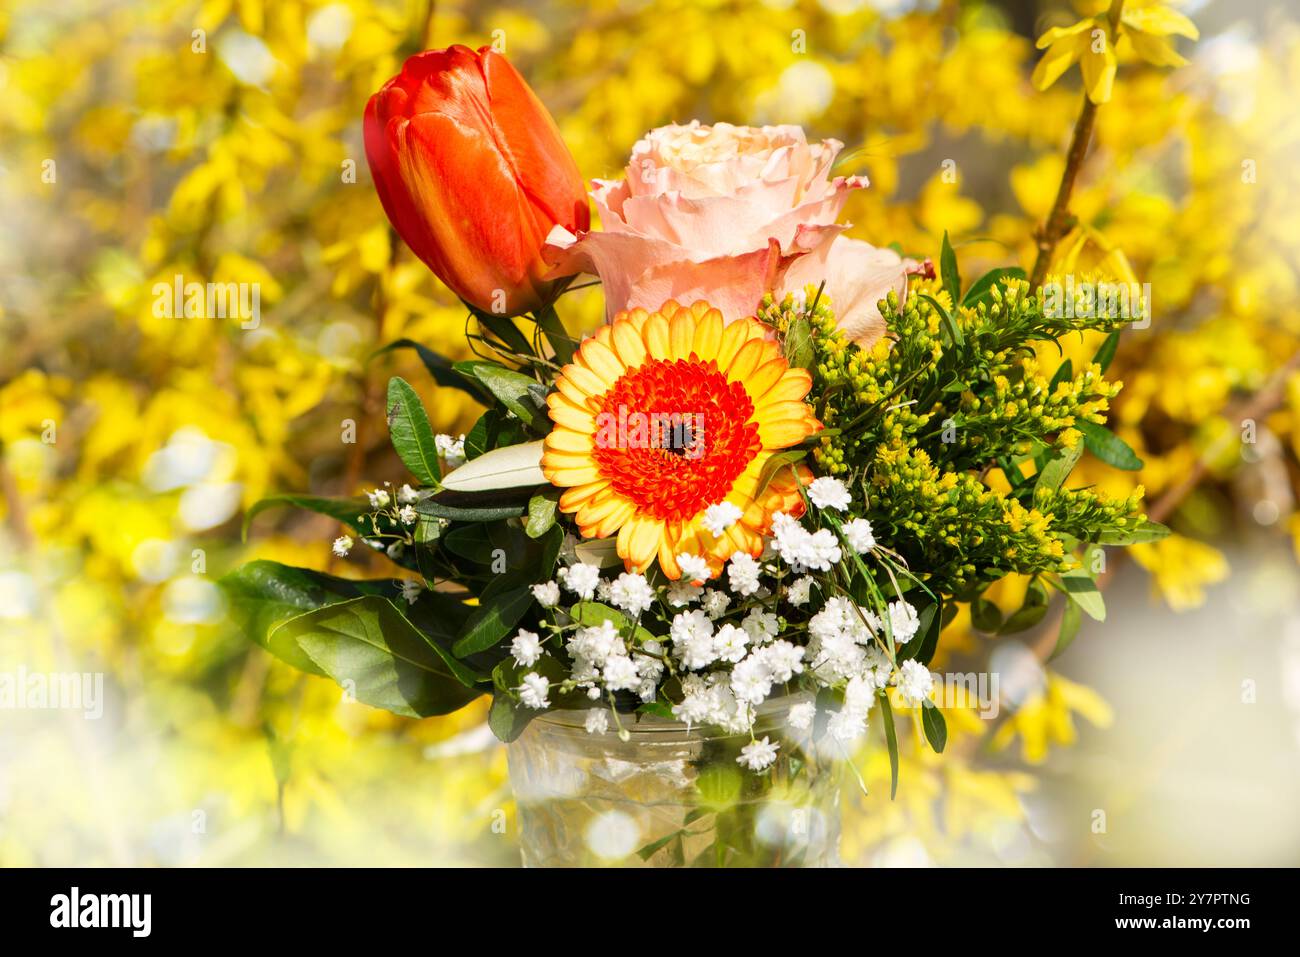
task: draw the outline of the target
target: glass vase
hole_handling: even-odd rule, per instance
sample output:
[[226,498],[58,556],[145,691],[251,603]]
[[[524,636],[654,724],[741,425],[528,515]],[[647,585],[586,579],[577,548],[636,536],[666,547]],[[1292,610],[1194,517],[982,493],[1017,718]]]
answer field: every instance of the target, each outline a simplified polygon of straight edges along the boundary
[[787,731],[782,722],[793,699],[779,699],[760,709],[753,734],[780,744],[774,765],[758,773],[743,767],[736,760],[751,737],[647,715],[621,715],[624,737],[612,723],[606,733],[590,734],[583,728],[588,711],[552,711],[536,717],[507,749],[510,778],[516,798],[524,867],[628,866],[633,867],[817,867],[838,865],[839,819],[839,768],[835,761],[817,754],[804,733]]

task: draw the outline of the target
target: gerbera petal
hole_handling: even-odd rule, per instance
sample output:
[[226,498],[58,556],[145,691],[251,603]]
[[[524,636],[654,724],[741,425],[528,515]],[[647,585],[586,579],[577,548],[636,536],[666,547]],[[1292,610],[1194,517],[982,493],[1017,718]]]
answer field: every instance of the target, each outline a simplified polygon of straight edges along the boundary
[[676,559],[676,552],[673,539],[666,533],[660,540],[658,552],[659,567],[670,580],[678,580],[682,574]]
[[573,468],[566,468],[548,469],[544,462],[542,471],[553,485],[564,487],[580,485],[597,481],[602,478],[599,469],[593,465]]
[[767,422],[776,422],[792,420],[797,421],[810,421],[812,417],[810,409],[804,402],[795,400],[769,403],[764,408],[760,421]]
[[575,512],[585,504],[594,499],[602,492],[608,489],[610,482],[606,479],[601,479],[596,481],[566,489],[561,495],[559,502],[559,507],[561,511],[567,514]]
[[706,361],[715,356],[721,341],[724,326],[721,313],[716,310],[709,310],[699,322],[696,327],[691,348],[699,358]]
[[619,531],[617,543],[617,553],[624,561],[629,570],[640,571],[645,569],[657,554],[659,542],[663,532],[663,522],[644,515],[636,515],[624,524]]
[[688,310],[681,310],[669,323],[670,347],[669,357],[673,359],[685,359],[690,356],[696,327],[693,315]]
[[606,324],[597,328],[588,338],[593,339],[600,342],[607,347],[612,348],[612,334],[610,325]]
[[545,448],[559,452],[569,452],[589,455],[594,450],[594,436],[590,433],[584,433],[565,428],[555,428],[546,437]]
[[620,323],[613,324],[611,337],[613,342],[615,351],[619,357],[628,368],[635,368],[644,362],[647,352],[643,338],[633,323]]
[[668,321],[660,314],[656,313],[648,317],[642,330],[642,335],[648,354],[666,359],[670,356],[670,334]]
[[761,399],[781,378],[788,369],[788,365],[782,357],[760,364],[745,382],[745,387],[750,396],[754,397],[756,407]]
[[564,367],[563,376],[571,382],[580,390],[588,396],[598,396],[607,391],[609,384],[599,375],[584,365],[578,363],[574,363]]
[[595,526],[630,503],[615,494],[603,497],[596,497],[584,504],[577,512],[575,516],[577,522],[584,526]]
[[581,432],[595,433],[596,423],[595,417],[591,412],[578,409],[574,404],[557,393],[552,393],[548,401],[549,416],[557,426]]
[[579,355],[581,359],[595,374],[599,376],[607,387],[614,384],[626,371],[626,367],[610,347],[596,338],[588,338],[581,346]]
[[790,419],[776,422],[760,422],[758,428],[759,437],[765,448],[785,448],[798,443],[815,431],[806,421]]
[[804,399],[811,389],[812,383],[811,375],[804,368],[786,369],[777,382],[761,395],[751,391],[751,395],[757,395],[755,402],[756,407],[763,407],[778,402]]
[[727,380],[734,382],[745,382],[747,378],[757,367],[761,359],[767,350],[765,341],[757,339],[749,339],[738,351],[726,370]]
[[719,369],[725,369],[729,367],[737,352],[750,338],[750,330],[747,321],[742,320],[731,323],[724,328],[716,357]]
[[592,395],[581,388],[568,376],[567,371],[570,367],[566,367],[565,372],[557,379],[555,384],[558,392],[566,398],[577,408],[591,410]]
[[622,527],[636,512],[635,503],[619,497],[617,501],[617,507],[604,516],[601,520],[592,530],[589,537],[606,538]]

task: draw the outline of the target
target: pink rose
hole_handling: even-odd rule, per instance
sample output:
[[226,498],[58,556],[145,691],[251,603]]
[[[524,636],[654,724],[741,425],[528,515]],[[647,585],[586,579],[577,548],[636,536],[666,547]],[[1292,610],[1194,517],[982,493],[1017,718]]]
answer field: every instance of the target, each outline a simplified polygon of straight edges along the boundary
[[560,226],[551,231],[544,255],[554,266],[553,278],[583,272],[600,275],[609,315],[638,306],[652,311],[671,298],[686,303],[705,298],[730,320],[754,314],[765,292],[784,294],[823,281],[841,327],[855,340],[870,345],[884,330],[876,303],[892,289],[904,298],[909,264],[894,252],[839,235],[848,227],[836,223],[849,191],[867,186],[865,177],[829,177],[830,169],[843,144],[831,139],[810,145],[799,126],[754,127],[692,124],[657,128],[636,144],[622,181],[594,181],[593,193],[605,231],[574,234]]

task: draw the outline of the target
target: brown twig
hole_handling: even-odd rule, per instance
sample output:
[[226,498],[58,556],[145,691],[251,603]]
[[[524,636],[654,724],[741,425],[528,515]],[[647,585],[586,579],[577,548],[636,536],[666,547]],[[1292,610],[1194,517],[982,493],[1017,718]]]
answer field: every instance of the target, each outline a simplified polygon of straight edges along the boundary
[[[1075,221],[1069,210],[1069,204],[1076,181],[1089,147],[1098,109],[1085,90],[1083,96],[1083,104],[1074,128],[1067,154],[1066,164],[1054,203],[1047,219],[1037,233],[1037,257],[1029,280],[1031,289],[1037,289],[1042,283],[1050,266],[1056,246],[1073,228]],[[1112,0],[1107,16],[1109,27],[1107,42],[1113,45],[1118,37],[1118,27],[1124,0]]]

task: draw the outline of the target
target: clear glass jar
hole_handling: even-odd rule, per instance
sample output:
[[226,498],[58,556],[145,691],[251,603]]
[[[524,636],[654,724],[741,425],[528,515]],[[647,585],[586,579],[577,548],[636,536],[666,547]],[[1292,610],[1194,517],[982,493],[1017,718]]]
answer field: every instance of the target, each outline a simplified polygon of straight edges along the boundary
[[789,733],[783,726],[784,717],[796,697],[767,702],[758,715],[754,736],[780,743],[775,764],[763,772],[752,772],[736,763],[740,750],[752,738],[647,715],[622,715],[629,740],[621,740],[613,723],[605,734],[590,734],[583,728],[588,711],[552,711],[533,719],[508,749],[509,773],[517,804],[525,867],[632,866],[818,867],[839,865],[839,770],[836,762],[815,752],[806,733]]

